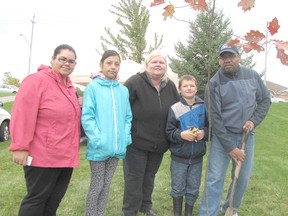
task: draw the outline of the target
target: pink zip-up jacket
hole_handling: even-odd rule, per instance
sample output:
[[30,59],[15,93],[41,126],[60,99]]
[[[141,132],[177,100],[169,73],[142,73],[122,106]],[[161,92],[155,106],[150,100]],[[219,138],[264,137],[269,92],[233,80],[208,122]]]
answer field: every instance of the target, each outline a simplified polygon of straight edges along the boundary
[[16,96],[12,111],[10,125],[11,139],[12,141],[9,147],[9,151],[22,150],[27,150],[33,158],[31,166],[40,167],[62,168],[65,167],[78,167],[79,163],[80,118],[81,114],[81,109],[76,94],[76,90],[73,86],[69,77],[67,77],[67,84],[65,85],[61,76],[59,73],[52,73],[51,67],[42,65],[38,68],[38,72],[27,76],[23,81]]

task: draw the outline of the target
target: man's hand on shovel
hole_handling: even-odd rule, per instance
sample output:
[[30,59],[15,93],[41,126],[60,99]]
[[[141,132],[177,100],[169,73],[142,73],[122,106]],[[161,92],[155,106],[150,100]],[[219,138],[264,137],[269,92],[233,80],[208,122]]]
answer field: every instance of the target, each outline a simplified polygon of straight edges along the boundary
[[[229,153],[230,157],[235,161],[238,166],[239,164],[239,163],[244,161],[245,159],[245,155],[246,157],[244,149],[234,148],[236,149],[234,149],[230,152]],[[244,134],[245,132],[249,132],[253,130],[254,128],[254,123],[251,121],[249,120],[244,124],[243,129]]]
[[254,123],[252,121],[248,120],[248,122],[247,120],[243,127],[243,131],[247,131],[248,129],[249,132],[253,130],[254,128]]
[[[243,127],[243,133],[241,149],[239,149],[237,148],[236,148],[236,152],[238,151],[237,150],[242,151],[244,155],[244,159],[236,160],[236,166],[234,174],[234,177],[231,188],[229,200],[229,206],[226,211],[225,214],[225,216],[232,216],[233,214],[234,209],[233,206],[233,202],[236,184],[239,176],[242,164],[245,158],[245,149],[248,137],[250,132],[254,127],[254,123],[251,121],[247,121]],[[232,151],[233,152],[235,149]],[[232,156],[231,157],[234,159]],[[231,152],[228,154],[230,154]],[[238,155],[237,153],[236,154],[237,155]]]

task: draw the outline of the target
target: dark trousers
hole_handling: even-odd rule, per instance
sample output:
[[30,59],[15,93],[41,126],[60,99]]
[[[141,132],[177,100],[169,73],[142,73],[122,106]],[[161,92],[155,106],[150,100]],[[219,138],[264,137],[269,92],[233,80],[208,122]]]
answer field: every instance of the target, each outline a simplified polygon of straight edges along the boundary
[[136,149],[129,146],[127,150],[125,159],[123,160],[124,180],[125,184],[124,186],[123,209],[122,209],[125,216],[135,216],[139,210],[148,210],[152,208],[152,192],[153,192],[155,176],[160,166],[163,156],[163,154]]
[[19,211],[19,216],[55,216],[58,207],[66,191],[72,175],[73,168],[49,168],[33,167],[25,166],[24,169],[27,190],[27,194],[24,198],[21,204]]

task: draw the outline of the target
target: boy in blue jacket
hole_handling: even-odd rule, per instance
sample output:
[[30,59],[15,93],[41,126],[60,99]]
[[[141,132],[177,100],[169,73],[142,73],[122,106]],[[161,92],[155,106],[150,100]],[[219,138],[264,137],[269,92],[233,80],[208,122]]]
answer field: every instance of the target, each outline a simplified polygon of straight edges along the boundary
[[169,110],[166,133],[170,142],[171,160],[171,164],[170,168],[171,174],[171,195],[173,199],[173,204],[174,216],[182,216],[182,208],[183,196],[185,196],[185,216],[192,216],[193,208],[195,202],[198,197],[201,180],[203,155],[205,155],[206,151],[207,132],[208,130],[204,102],[200,97],[196,96],[197,90],[197,80],[192,75],[183,75],[179,81],[178,88],[181,95],[180,102],[175,103]]

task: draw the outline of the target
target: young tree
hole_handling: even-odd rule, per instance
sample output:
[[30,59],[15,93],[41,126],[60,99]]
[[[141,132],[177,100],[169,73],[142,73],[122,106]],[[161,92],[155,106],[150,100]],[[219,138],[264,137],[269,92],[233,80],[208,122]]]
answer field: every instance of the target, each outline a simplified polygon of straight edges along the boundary
[[124,60],[127,59],[133,60],[138,63],[141,63],[144,58],[143,55],[150,52],[154,49],[160,48],[163,40],[163,35],[159,36],[156,32],[154,35],[154,44],[147,47],[148,45],[145,38],[147,29],[150,21],[149,22],[150,17],[148,9],[142,5],[141,6],[142,0],[137,1],[135,0],[121,0],[118,5],[119,6],[112,5],[114,10],[110,10],[110,12],[119,18],[115,21],[120,27],[120,34],[116,34],[112,33],[111,29],[105,26],[105,31],[108,37],[101,36],[101,45],[103,50],[107,50],[108,46],[114,47],[120,52],[121,56]]
[[3,83],[9,85],[13,85],[19,87],[20,85],[20,80],[16,78],[12,77],[11,72],[5,72],[4,75],[3,79]]
[[[191,21],[189,27],[189,35],[186,44],[179,42],[175,45],[176,54],[177,58],[170,58],[171,62],[170,66],[175,73],[180,75],[189,74],[195,76],[198,82],[198,95],[203,96],[206,84],[208,80],[208,72],[210,71],[212,77],[219,68],[217,51],[220,44],[227,42],[233,36],[233,31],[230,27],[230,20],[224,16],[223,10],[217,10],[213,11],[211,4],[208,4],[206,10],[197,14],[195,21]],[[242,61],[245,66],[252,67],[256,64],[252,64],[252,55],[246,57],[244,61]],[[211,55],[209,52],[211,45]],[[213,41],[211,44],[211,36]],[[210,28],[211,25],[214,28]]]

